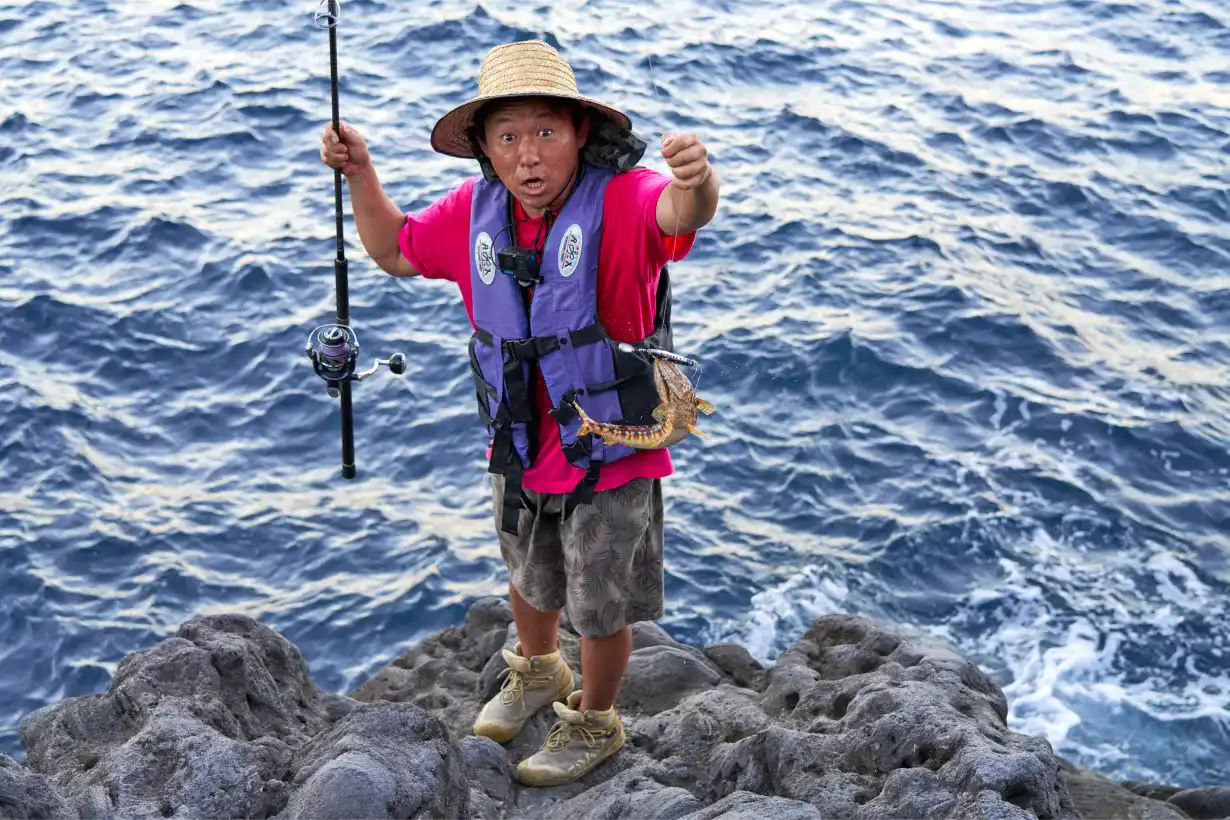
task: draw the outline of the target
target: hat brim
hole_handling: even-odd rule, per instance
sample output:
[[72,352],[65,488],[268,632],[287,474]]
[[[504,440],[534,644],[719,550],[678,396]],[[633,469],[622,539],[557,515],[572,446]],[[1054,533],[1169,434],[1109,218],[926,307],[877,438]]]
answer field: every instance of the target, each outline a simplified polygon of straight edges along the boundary
[[475,116],[479,108],[491,101],[532,97],[542,97],[572,101],[594,110],[606,116],[617,125],[627,129],[631,129],[631,120],[626,114],[594,99],[580,95],[555,94],[545,91],[528,91],[476,97],[456,107],[442,117],[434,126],[431,136],[431,145],[435,151],[453,157],[469,159],[475,158],[468,135],[469,129],[473,126]]

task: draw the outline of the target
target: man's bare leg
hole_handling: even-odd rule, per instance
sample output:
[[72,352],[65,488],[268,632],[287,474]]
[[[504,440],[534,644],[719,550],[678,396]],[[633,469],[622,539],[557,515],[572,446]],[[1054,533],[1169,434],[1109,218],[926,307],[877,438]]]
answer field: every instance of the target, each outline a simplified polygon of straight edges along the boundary
[[609,636],[597,639],[581,637],[582,656],[581,671],[583,679],[581,710],[605,711],[613,706],[624,677],[632,648],[632,638],[630,626],[626,626]]
[[560,611],[546,613],[538,611],[524,599],[510,582],[509,587],[510,604],[517,628],[518,638],[521,644],[521,654],[525,657],[549,654],[556,651],[558,644],[558,626]]

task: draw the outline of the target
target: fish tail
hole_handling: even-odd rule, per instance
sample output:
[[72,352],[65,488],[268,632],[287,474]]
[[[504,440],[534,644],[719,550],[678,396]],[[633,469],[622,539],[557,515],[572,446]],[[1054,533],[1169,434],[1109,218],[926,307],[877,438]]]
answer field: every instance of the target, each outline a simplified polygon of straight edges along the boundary
[[581,419],[581,424],[578,429],[577,436],[579,437],[590,433],[597,432],[596,428],[597,424],[589,417],[577,402],[573,402],[573,406]]
[[593,433],[601,437],[606,444],[619,443],[623,428],[616,425],[595,421],[585,413],[578,403],[573,403],[581,419],[581,423],[576,433],[577,437]]

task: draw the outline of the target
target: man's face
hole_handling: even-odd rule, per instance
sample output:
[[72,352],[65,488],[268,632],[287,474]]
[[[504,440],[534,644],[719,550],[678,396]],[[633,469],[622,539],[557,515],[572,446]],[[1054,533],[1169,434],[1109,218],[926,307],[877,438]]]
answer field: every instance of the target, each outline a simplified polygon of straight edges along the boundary
[[567,189],[578,164],[578,153],[588,134],[589,121],[587,117],[578,129],[569,110],[550,101],[528,99],[505,103],[488,113],[480,141],[498,176],[531,216],[538,217],[547,209],[561,206]]

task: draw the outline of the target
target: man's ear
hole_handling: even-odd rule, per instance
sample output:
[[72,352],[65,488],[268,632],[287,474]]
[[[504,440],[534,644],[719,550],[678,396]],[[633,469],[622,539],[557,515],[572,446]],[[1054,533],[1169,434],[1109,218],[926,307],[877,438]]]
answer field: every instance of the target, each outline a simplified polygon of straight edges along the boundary
[[477,132],[475,128],[471,127],[467,132],[468,141],[486,181],[492,183],[501,182],[490,160],[486,154],[485,147],[477,136]]
[[477,127],[471,126],[469,130],[469,135],[472,146],[477,145],[481,151],[485,156],[487,153],[487,146],[485,140],[485,135],[479,133]]
[[583,111],[580,124],[577,130],[578,147],[585,146],[589,135],[591,123],[591,114],[587,111]]

